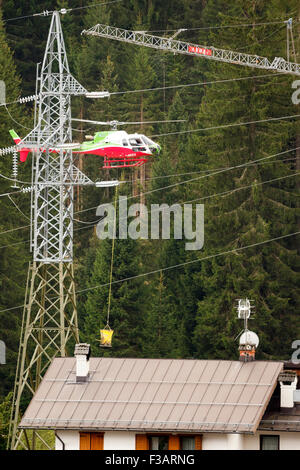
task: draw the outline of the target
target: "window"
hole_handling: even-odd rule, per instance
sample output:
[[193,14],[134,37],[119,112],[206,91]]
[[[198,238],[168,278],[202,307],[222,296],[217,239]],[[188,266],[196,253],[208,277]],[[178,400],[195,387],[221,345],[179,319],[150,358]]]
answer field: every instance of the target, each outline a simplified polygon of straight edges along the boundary
[[279,435],[261,435],[260,438],[260,450],[279,450]]
[[103,450],[104,448],[104,437],[103,433],[98,433],[80,432],[80,450]]
[[162,435],[156,434],[158,435],[136,434],[136,450],[198,450],[202,450],[202,435],[177,435],[179,434]]
[[180,449],[183,450],[195,450],[195,437],[190,437],[183,436],[180,440]]
[[167,436],[150,436],[149,439],[149,449],[152,450],[168,450],[169,437]]

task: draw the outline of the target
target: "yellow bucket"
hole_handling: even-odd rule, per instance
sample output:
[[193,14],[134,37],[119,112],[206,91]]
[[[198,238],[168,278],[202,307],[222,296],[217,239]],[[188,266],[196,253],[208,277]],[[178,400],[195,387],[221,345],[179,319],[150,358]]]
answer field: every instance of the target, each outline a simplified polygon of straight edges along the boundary
[[105,347],[111,347],[113,332],[115,332],[111,329],[101,329],[100,332],[100,346]]

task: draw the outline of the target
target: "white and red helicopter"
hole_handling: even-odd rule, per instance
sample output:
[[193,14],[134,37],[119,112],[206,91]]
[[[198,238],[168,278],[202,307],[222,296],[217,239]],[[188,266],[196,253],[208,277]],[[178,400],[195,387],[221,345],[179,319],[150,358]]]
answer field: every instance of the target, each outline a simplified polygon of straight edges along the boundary
[[[136,124],[141,124],[140,122],[123,122],[113,121],[107,122],[76,119],[72,120],[91,124],[100,125],[109,125],[112,129],[108,131],[103,131],[97,132],[93,135],[85,135],[86,141],[78,145],[78,147],[72,148],[73,153],[78,154],[89,154],[103,157],[104,161],[103,168],[109,169],[113,168],[136,167],[140,166],[147,162],[149,158],[159,154],[161,150],[160,145],[152,140],[148,137],[142,134],[137,133],[129,134],[125,131],[117,130],[117,126],[121,125]],[[25,162],[29,152],[34,150],[26,147],[22,148],[22,140],[14,130],[11,130],[10,133],[14,141],[20,148],[20,161]],[[183,122],[181,120],[171,121],[151,121],[143,122],[142,124],[148,124],[156,122]],[[54,149],[49,151],[54,153],[58,151]]]

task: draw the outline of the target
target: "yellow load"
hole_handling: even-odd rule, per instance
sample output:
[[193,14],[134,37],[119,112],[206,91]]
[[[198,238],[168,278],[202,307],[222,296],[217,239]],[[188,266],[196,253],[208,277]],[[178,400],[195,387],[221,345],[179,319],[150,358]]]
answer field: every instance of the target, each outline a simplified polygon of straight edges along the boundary
[[100,332],[100,346],[103,347],[111,347],[113,333],[114,331],[109,327],[105,327],[105,329],[101,329]]

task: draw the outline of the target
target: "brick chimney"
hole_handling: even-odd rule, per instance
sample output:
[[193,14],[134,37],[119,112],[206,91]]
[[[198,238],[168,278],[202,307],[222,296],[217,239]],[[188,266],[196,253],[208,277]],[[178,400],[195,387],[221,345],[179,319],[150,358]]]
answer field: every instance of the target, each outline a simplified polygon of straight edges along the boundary
[[89,367],[90,349],[90,345],[86,343],[80,343],[75,345],[75,349],[74,353],[76,360],[76,382],[86,382],[88,378],[89,372]]
[[285,370],[279,374],[278,381],[280,384],[280,408],[294,408],[294,391],[296,390],[298,377],[296,372],[292,370]]

